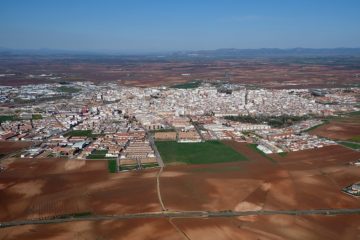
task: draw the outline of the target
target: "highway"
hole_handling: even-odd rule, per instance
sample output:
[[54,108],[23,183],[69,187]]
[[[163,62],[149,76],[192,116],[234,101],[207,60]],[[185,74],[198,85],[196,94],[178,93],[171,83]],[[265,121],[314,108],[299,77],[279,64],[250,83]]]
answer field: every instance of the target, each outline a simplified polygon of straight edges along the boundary
[[276,215],[291,215],[295,216],[312,215],[347,215],[351,214],[360,216],[360,207],[355,209],[321,209],[299,210],[269,210],[247,211],[171,211],[153,212],[137,213],[133,214],[111,215],[95,215],[76,217],[61,218],[49,219],[40,219],[20,220],[5,222],[0,223],[0,228],[12,227],[17,226],[25,225],[44,224],[53,224],[70,222],[79,221],[91,221],[114,220],[139,219],[154,218],[202,218],[225,217],[253,216]]

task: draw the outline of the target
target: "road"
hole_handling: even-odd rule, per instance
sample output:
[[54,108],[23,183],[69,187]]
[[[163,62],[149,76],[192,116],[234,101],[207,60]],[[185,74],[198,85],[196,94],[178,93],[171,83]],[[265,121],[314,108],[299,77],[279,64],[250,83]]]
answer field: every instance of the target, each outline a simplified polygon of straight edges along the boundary
[[269,210],[247,211],[173,211],[153,212],[137,213],[133,214],[111,215],[95,215],[79,217],[60,218],[44,220],[35,219],[33,220],[20,220],[0,223],[0,228],[11,227],[15,226],[39,224],[52,224],[69,222],[80,221],[90,221],[113,220],[139,219],[154,218],[202,218],[225,217],[252,216],[277,215],[291,215],[295,216],[306,215],[344,215],[355,214],[360,216],[360,207],[355,209],[327,209],[293,210]]
[[159,170],[159,171],[156,177],[157,185],[157,192],[158,198],[162,211],[166,211],[166,209],[162,199],[160,188],[160,177],[163,170],[163,168],[162,166]]
[[154,141],[154,139],[152,135],[149,131],[146,130],[147,136],[148,136],[149,142],[151,146],[154,151],[158,164],[162,169],[165,166],[160,154],[159,153]]

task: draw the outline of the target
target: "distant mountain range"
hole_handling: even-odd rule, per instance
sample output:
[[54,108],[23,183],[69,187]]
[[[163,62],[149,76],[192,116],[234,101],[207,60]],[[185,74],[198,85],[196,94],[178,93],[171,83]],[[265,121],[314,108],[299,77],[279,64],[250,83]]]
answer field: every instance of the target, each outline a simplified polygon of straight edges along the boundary
[[46,56],[57,55],[78,55],[87,56],[85,55],[99,56],[103,55],[110,56],[127,56],[131,55],[144,56],[157,56],[175,58],[249,58],[254,57],[258,58],[265,57],[318,57],[325,56],[323,57],[332,56],[353,56],[360,57],[360,48],[291,48],[287,49],[273,48],[249,49],[244,49],[228,48],[212,50],[186,51],[178,51],[162,53],[157,52],[149,53],[137,51],[121,51],[99,50],[91,50],[87,51],[83,50],[72,50],[50,49],[45,48],[41,49],[13,49],[0,47],[0,55],[42,55]]
[[175,55],[183,55],[195,57],[216,57],[220,58],[223,57],[227,58],[232,57],[287,57],[295,56],[293,57],[302,56],[302,57],[309,56],[356,56],[360,56],[360,48],[325,48],[321,49],[305,48],[296,48],[286,49],[272,48],[250,49],[240,49],[231,48],[227,49],[207,50],[197,51],[176,52]]

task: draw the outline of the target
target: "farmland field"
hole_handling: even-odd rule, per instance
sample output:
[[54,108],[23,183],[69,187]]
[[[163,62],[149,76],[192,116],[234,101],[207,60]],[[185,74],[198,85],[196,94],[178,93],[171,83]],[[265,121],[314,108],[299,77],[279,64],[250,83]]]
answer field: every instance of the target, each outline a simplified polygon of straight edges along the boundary
[[[70,214],[76,214],[90,212],[94,214],[127,213],[154,211],[160,210],[156,193],[156,169],[148,169],[141,172],[128,172],[119,174],[109,173],[108,168],[108,161],[67,160],[54,158],[48,159],[14,159],[7,164],[6,171],[0,173],[0,222],[19,219],[42,218],[50,218]],[[25,237],[22,239],[29,239]]]
[[199,87],[201,84],[201,82],[199,81],[193,81],[191,82],[190,82],[179,84],[172,86],[172,88],[185,89],[190,89]]
[[327,138],[335,140],[340,140],[359,141],[360,133],[360,116],[357,114],[353,113],[351,115],[339,118],[337,118],[329,120],[329,123],[325,124],[322,125],[309,132],[311,134],[318,135],[318,136]]
[[196,164],[219,163],[224,162],[243,161],[248,159],[245,156],[238,152],[237,152],[230,147],[220,142],[216,141],[210,141],[199,143],[180,143],[169,141],[162,141],[160,142],[156,142],[156,145],[165,163],[183,162],[189,164]]
[[0,154],[1,154],[5,155],[22,149],[27,147],[31,146],[31,142],[20,142],[4,141],[0,141]]
[[[358,199],[342,193],[341,189],[359,180],[360,169],[347,164],[360,158],[360,153],[338,145],[317,149],[294,152],[290,152],[283,156],[276,154],[269,155],[278,163],[274,164],[252,148],[249,144],[230,141],[225,141],[220,145],[228,147],[246,157],[248,161],[221,162],[216,164],[180,165],[166,166],[161,174],[160,181],[161,195],[166,208],[170,211],[177,210],[243,211],[248,210],[272,210],[342,208],[360,208]],[[161,210],[156,190],[157,169],[151,169],[113,174],[108,172],[107,161],[92,161],[53,159],[16,159],[7,166],[8,170],[0,174],[0,221],[36,218],[48,218],[91,213],[92,215],[152,212]],[[359,219],[358,215],[314,216],[290,216],[273,215],[269,216],[251,216],[224,218],[202,218],[146,219],[137,219],[98,221],[83,221],[67,223],[40,225],[29,225],[0,229],[0,239],[41,239],[45,238],[70,239],[183,239],[177,230],[171,226],[171,220],[183,232],[192,239],[332,239],[359,239]]]
[[69,132],[65,135],[67,136],[71,136],[84,137],[84,136],[89,137],[93,137],[92,131],[90,130],[73,130]]
[[16,116],[10,115],[4,115],[0,116],[0,123],[7,121],[15,121],[16,120]]
[[270,155],[278,164],[273,163],[245,143],[225,142],[235,149],[237,149],[247,157],[250,161],[244,161],[198,165],[187,165],[167,166],[161,176],[161,184],[163,200],[168,210],[252,210],[263,209],[267,210],[276,209],[306,209],[329,208],[359,208],[360,204],[358,200],[341,192],[342,188],[359,181],[360,168],[352,167],[349,163],[356,160],[360,157],[360,153],[338,145],[309,150],[294,152],[290,152],[284,156],[277,154]]

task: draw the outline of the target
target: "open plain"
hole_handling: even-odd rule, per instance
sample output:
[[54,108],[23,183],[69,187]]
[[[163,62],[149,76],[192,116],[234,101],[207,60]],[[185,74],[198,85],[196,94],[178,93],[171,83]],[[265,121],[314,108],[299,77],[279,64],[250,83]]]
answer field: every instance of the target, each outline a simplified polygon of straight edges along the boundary
[[[348,162],[356,160],[360,157],[360,153],[340,146],[289,153],[285,156],[271,154],[272,162],[252,149],[248,144],[226,141],[225,143],[248,158],[250,161],[245,161],[211,164],[166,166],[159,177],[162,201],[168,211],[225,211],[288,210],[360,208],[360,200],[340,192],[343,187],[360,180],[360,169],[349,165]],[[52,159],[14,159],[7,164],[7,171],[0,174],[1,222],[28,219],[49,219],[70,214],[104,215],[155,212],[161,211],[157,191],[156,178],[158,171],[154,169],[116,174],[109,174],[106,169],[106,161],[91,161]],[[312,216],[270,215],[272,216],[252,216],[217,218],[176,218],[112,220],[102,221],[78,221],[70,223],[19,226],[0,229],[0,239],[46,239],[52,237],[58,239],[284,239],[340,239],[356,239],[360,233],[358,215]]]
[[360,116],[358,113],[358,115],[342,117],[343,118],[336,118],[329,121],[329,123],[323,125],[311,131],[311,134],[313,134],[331,139],[338,140],[352,140],[352,138],[355,138],[360,136]]
[[31,142],[16,142],[4,141],[0,141],[0,155],[4,155],[12,153],[27,147],[31,146]]
[[[0,84],[14,86],[30,84],[40,84],[67,81],[91,81],[99,83],[104,82],[118,82],[126,85],[137,86],[145,86],[174,85],[195,80],[212,81],[225,81],[247,85],[255,85],[270,88],[289,88],[349,86],[358,83],[359,58],[328,57],[324,58],[311,57],[297,58],[290,57],[240,58],[236,55],[218,59],[205,56],[198,59],[187,56],[179,57],[172,55],[163,57],[151,56],[144,58],[144,56],[96,56],[86,57],[67,55],[60,57],[19,56],[15,57],[5,55],[0,58],[0,71],[6,71],[14,74],[0,78]],[[42,75],[42,74],[51,74],[50,78]]]

